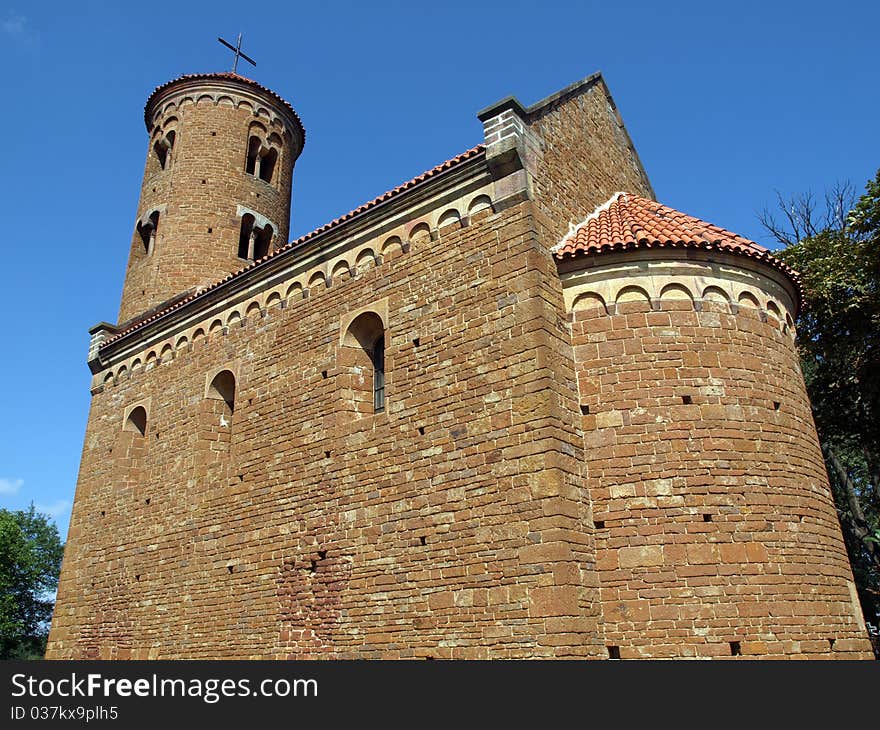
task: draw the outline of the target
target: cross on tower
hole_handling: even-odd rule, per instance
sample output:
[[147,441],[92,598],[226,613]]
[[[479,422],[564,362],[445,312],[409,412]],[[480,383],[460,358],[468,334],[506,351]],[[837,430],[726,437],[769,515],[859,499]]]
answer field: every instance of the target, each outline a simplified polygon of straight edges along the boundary
[[237,44],[235,47],[220,37],[218,37],[218,41],[235,53],[235,57],[232,70],[232,73],[237,73],[237,64],[240,57],[244,59],[256,67],[256,62],[240,50],[242,37],[242,33],[239,33],[237,39]]

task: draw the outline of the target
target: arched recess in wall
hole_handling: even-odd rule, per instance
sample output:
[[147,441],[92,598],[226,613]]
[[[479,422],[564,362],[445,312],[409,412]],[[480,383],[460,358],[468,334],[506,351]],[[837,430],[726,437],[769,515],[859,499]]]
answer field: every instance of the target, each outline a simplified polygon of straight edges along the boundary
[[601,295],[596,292],[584,292],[577,296],[572,304],[572,312],[591,312],[595,314],[607,314],[607,307],[605,301]]
[[334,266],[331,273],[331,280],[335,283],[343,282],[351,278],[351,272],[348,263],[344,260],[339,260]]
[[616,310],[618,313],[628,311],[643,311],[650,308],[650,298],[646,290],[638,286],[630,285],[620,289],[615,299]]
[[702,294],[702,299],[704,303],[710,303],[714,305],[721,305],[722,308],[729,309],[731,303],[728,293],[718,286],[710,285],[705,288]]
[[771,299],[767,304],[767,312],[773,315],[777,320],[782,321],[783,319],[779,306]]
[[468,218],[482,218],[492,213],[493,211],[491,199],[488,195],[478,195],[470,202],[468,209]]
[[282,298],[280,292],[274,291],[267,297],[266,304],[267,308],[278,305],[282,302]]
[[391,236],[384,241],[381,250],[381,254],[383,257],[392,257],[402,252],[402,240],[397,236]]
[[230,416],[234,413],[235,405],[236,381],[235,376],[232,371],[228,369],[224,369],[215,374],[209,381],[206,389],[205,398],[210,400],[220,401],[226,405],[226,410]]
[[462,222],[460,212],[456,209],[452,208],[443,212],[439,218],[437,226],[439,230],[448,227],[453,226],[457,228],[461,226]]
[[223,483],[229,469],[228,456],[232,440],[233,420],[236,405],[237,383],[233,369],[225,368],[206,376],[205,396],[200,405],[198,433],[198,449],[203,456],[196,463],[196,476],[204,479],[210,483]]
[[300,282],[293,282],[288,288],[285,295],[285,299],[289,300],[294,299],[292,300],[303,299],[303,288]]
[[[693,309],[693,298],[692,294],[688,288],[682,284],[678,283],[669,283],[661,289],[659,298],[663,309]],[[642,297],[634,297],[629,301],[637,301]]]
[[323,272],[317,271],[308,279],[308,287],[310,291],[313,291],[325,288],[327,283],[326,278]]
[[114,467],[114,480],[119,487],[137,488],[142,479],[141,472],[142,460],[147,448],[148,411],[144,404],[136,404],[127,408],[123,413],[122,432],[117,440],[118,450],[113,452],[115,458]]
[[386,330],[384,322],[379,314],[373,311],[366,311],[355,317],[348,326],[342,338],[338,359],[340,369],[339,384],[343,401],[342,409],[357,418],[385,411],[386,402],[385,386],[386,380],[385,357]]
[[374,252],[371,248],[367,248],[358,253],[355,263],[356,268],[359,273],[364,272],[376,266],[376,257]]
[[427,223],[423,222],[420,222],[411,229],[409,233],[409,239],[413,242],[424,242],[430,240],[430,229]]
[[146,435],[147,425],[147,412],[144,406],[138,405],[130,410],[124,420],[123,430],[141,436]]
[[739,295],[738,300],[738,304],[742,305],[756,308],[756,309],[761,307],[756,297],[749,292],[745,291]]

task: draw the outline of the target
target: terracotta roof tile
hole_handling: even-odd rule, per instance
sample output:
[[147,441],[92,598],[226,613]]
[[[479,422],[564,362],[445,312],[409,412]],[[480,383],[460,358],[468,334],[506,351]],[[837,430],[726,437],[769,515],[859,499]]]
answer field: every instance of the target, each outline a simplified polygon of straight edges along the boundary
[[442,163],[414,178],[390,190],[330,222],[288,243],[265,256],[224,277],[205,288],[172,303],[168,306],[144,318],[132,323],[103,343],[99,349],[106,347],[111,343],[126,335],[206,294],[226,282],[241,275],[268,260],[274,258],[282,253],[305,244],[310,240],[338,226],[364,212],[403,193],[424,181],[475,157],[484,152],[485,146],[480,144]]
[[615,194],[582,222],[571,230],[553,250],[555,257],[559,259],[572,258],[579,255],[591,255],[649,248],[697,248],[722,251],[759,260],[786,274],[795,286],[799,296],[803,294],[799,275],[784,262],[774,257],[767,248],[729,231],[653,201],[625,192]]

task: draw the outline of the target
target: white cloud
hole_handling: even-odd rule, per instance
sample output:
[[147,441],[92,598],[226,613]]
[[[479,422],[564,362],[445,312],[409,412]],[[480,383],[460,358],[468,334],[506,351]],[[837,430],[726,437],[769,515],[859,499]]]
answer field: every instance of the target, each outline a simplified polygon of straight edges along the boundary
[[25,17],[17,15],[11,14],[7,16],[7,18],[0,23],[0,28],[6,34],[14,36],[23,36],[26,32],[26,25],[27,21]]
[[12,479],[0,478],[0,496],[10,496],[16,494],[20,489],[24,483],[23,479]]
[[58,500],[47,505],[38,503],[35,504],[35,508],[38,513],[46,514],[55,521],[69,511],[71,504],[69,500]]

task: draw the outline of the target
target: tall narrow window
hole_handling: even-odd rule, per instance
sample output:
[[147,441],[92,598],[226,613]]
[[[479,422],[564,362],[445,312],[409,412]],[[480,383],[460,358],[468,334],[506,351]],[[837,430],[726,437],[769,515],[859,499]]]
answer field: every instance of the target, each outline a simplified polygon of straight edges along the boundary
[[264,182],[272,183],[274,171],[278,156],[278,151],[274,148],[270,148],[261,156],[260,165],[259,176]]
[[170,164],[172,152],[176,135],[175,131],[171,130],[162,138],[157,140],[154,145],[154,150],[160,165],[163,170]]
[[255,237],[253,256],[254,261],[260,259],[267,255],[270,251],[271,242],[273,233],[273,229],[270,225],[266,225],[260,229]]
[[242,215],[238,251],[238,257],[244,259],[253,259],[253,243],[252,236],[254,232],[254,216],[250,214]]
[[385,392],[384,333],[378,337],[373,347],[371,360],[373,367],[373,398],[374,412],[378,413],[384,411],[385,407]]
[[148,255],[153,252],[158,227],[159,217],[159,211],[153,211],[145,221],[139,221],[137,225],[137,231],[141,239],[144,249],[144,253]]
[[256,223],[254,215],[248,213],[242,216],[238,249],[239,258],[254,261],[262,258],[270,253],[274,230],[272,226],[264,222],[261,228]]
[[384,411],[386,406],[385,389],[386,382],[385,361],[385,330],[383,321],[377,313],[368,310],[359,315],[350,323],[344,336],[338,353],[340,369],[340,374],[337,381],[343,397],[342,408],[356,418]]
[[252,175],[256,174],[257,164],[261,147],[261,142],[259,138],[255,136],[251,136],[248,142],[248,146],[246,162],[246,172]]

